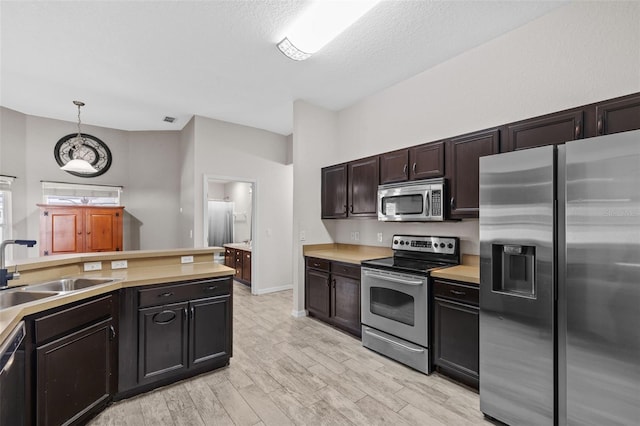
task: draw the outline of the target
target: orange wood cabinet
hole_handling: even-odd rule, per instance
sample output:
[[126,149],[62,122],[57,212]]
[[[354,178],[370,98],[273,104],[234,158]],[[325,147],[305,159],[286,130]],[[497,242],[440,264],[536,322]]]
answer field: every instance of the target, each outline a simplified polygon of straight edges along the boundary
[[67,206],[39,204],[40,212],[40,239],[39,243],[41,256],[57,254],[112,251],[122,251],[123,229],[123,213],[124,207],[86,206]]

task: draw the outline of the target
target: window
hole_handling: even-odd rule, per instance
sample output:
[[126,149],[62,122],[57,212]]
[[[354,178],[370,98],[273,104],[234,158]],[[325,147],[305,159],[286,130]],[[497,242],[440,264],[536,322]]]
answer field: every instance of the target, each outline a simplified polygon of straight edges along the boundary
[[122,186],[92,185],[42,181],[43,203],[48,204],[88,205],[109,206],[120,206],[120,199],[123,188]]
[[[0,242],[11,238],[11,231],[12,227],[11,218],[11,184],[15,178],[13,177],[0,175]],[[9,251],[7,251],[7,255],[10,256]]]

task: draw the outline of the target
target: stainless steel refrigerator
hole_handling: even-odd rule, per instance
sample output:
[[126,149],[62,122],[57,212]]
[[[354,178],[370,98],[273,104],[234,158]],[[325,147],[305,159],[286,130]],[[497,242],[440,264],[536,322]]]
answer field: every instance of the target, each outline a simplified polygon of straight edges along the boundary
[[487,415],[510,425],[640,425],[640,130],[480,158],[480,408]]

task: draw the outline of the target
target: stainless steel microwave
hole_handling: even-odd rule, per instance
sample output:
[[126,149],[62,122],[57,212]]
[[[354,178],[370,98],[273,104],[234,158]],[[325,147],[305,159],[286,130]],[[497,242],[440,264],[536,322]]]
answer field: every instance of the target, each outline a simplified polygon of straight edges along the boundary
[[381,185],[378,188],[378,203],[377,208],[379,221],[444,221],[445,182],[443,178]]

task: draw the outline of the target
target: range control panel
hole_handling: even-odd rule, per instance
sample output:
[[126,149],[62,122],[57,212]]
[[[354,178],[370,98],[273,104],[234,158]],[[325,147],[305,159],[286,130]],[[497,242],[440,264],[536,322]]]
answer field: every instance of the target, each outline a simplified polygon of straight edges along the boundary
[[457,249],[458,239],[450,237],[425,236],[405,235],[394,235],[391,248],[394,250],[411,251],[432,253],[451,254],[455,254]]

